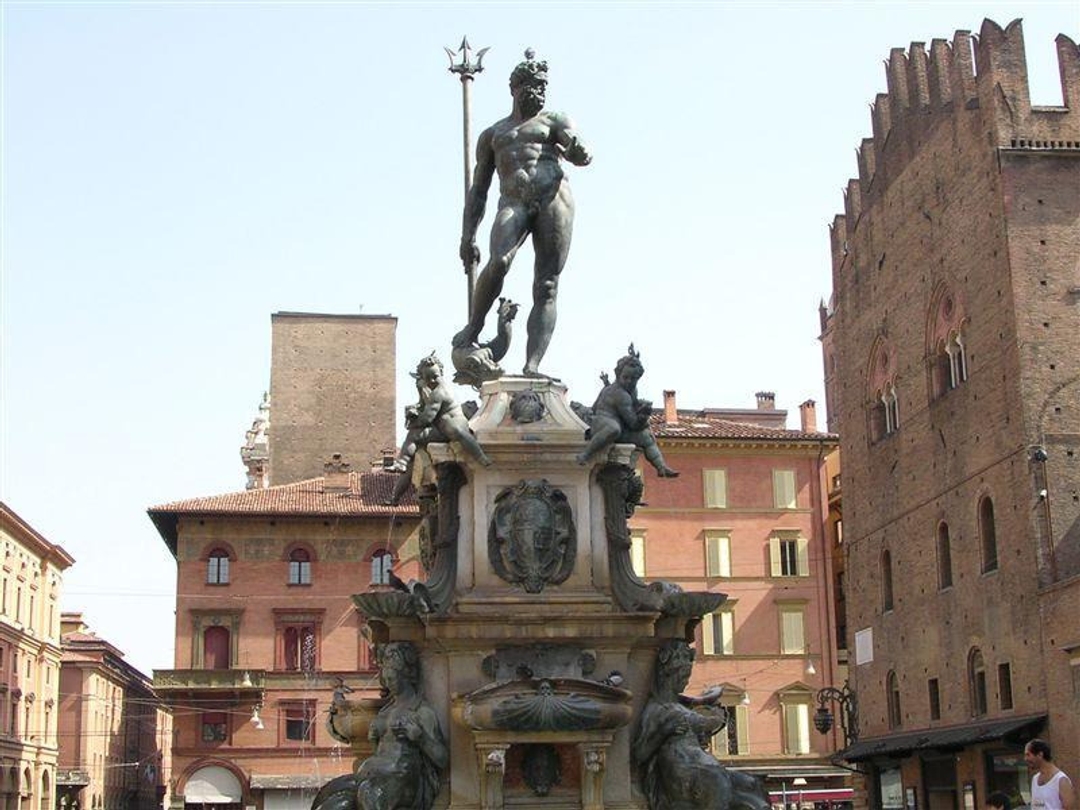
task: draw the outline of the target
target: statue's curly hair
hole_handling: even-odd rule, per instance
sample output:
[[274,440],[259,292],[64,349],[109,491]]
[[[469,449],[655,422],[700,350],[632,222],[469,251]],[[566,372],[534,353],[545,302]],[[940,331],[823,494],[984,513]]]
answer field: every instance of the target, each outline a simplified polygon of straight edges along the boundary
[[399,665],[406,679],[413,684],[419,683],[419,671],[420,663],[418,651],[412,642],[389,642],[379,646],[376,658],[380,669],[384,669],[390,666]]
[[687,642],[679,639],[669,639],[660,646],[657,652],[657,658],[654,676],[654,682],[657,688],[661,687],[670,675],[673,668],[680,664],[688,664],[692,665],[695,657],[695,651]]
[[434,367],[438,369],[441,376],[443,370],[443,366],[433,350],[429,355],[420,360],[417,366],[415,376],[420,377],[426,369]]
[[629,367],[635,371],[636,376],[640,378],[644,372],[644,367],[640,360],[640,352],[635,350],[633,343],[631,343],[628,349],[628,354],[618,360],[615,366],[616,377],[621,373],[624,368]]
[[526,60],[518,64],[510,74],[509,85],[512,91],[521,85],[532,84],[546,84],[548,65],[546,60],[537,61],[532,58],[531,52],[526,52]]

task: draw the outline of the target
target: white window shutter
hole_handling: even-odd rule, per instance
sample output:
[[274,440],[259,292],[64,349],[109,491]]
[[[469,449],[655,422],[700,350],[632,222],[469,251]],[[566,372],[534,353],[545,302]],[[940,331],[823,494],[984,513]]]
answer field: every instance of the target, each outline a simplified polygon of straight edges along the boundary
[[740,704],[735,707],[735,715],[737,727],[737,735],[738,753],[741,755],[749,754],[750,750],[749,745],[749,714],[748,707]]
[[730,655],[734,653],[733,634],[734,636],[733,625],[733,612],[731,610],[720,612],[719,617],[721,621],[721,628],[723,644],[723,654]]
[[797,564],[799,576],[810,576],[809,559],[809,542],[807,538],[797,538]]
[[809,706],[806,704],[799,704],[794,707],[796,719],[797,741],[797,747],[794,752],[806,754],[810,752],[809,718]]
[[711,655],[715,654],[714,643],[714,615],[710,613],[703,616],[701,625],[703,653],[706,655]]
[[770,572],[771,576],[776,577],[781,576],[782,572],[781,566],[780,541],[779,537],[774,536],[769,538],[770,566]]
[[719,576],[728,578],[732,577],[731,568],[730,536],[723,536],[719,538]]
[[726,508],[726,470],[704,470],[703,473],[705,506],[709,508]]
[[638,531],[631,531],[631,540],[630,555],[633,572],[640,577],[645,576],[645,536],[644,532]]

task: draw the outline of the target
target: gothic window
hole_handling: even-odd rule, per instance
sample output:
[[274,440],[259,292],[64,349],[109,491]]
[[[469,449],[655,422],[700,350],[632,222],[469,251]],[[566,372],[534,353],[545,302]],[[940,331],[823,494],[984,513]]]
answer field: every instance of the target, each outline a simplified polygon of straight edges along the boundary
[[968,320],[961,299],[943,284],[939,284],[932,297],[928,314],[926,340],[929,376],[930,399],[937,399],[965,382],[968,377],[968,363],[965,331]]
[[985,496],[979,501],[978,516],[978,523],[982,556],[982,570],[984,574],[998,569],[998,558],[996,538],[996,529],[993,502],[989,496]]
[[953,583],[951,555],[951,544],[948,524],[943,521],[938,525],[937,536],[937,554],[939,589],[943,590],[951,587]]
[[978,648],[974,648],[969,652],[968,665],[969,698],[972,715],[978,717],[986,714],[988,702],[987,697],[987,678],[985,664],[981,652]]
[[893,577],[891,555],[890,550],[884,550],[881,556],[881,585],[882,607],[883,612],[891,611],[893,608]]
[[900,426],[900,415],[895,354],[887,345],[884,336],[879,336],[875,342],[871,351],[868,366],[867,391],[867,405],[869,421],[868,434],[871,442],[877,442],[898,431]]
[[230,559],[229,554],[225,549],[219,548],[215,548],[209,554],[207,560],[207,584],[211,584],[220,585],[229,583],[229,569]]
[[900,728],[902,720],[900,702],[900,692],[898,678],[895,671],[890,671],[887,676],[886,683],[886,693],[888,717],[888,724],[890,729]]
[[299,548],[290,552],[288,559],[288,579],[287,581],[289,585],[311,585],[311,555],[305,549]]

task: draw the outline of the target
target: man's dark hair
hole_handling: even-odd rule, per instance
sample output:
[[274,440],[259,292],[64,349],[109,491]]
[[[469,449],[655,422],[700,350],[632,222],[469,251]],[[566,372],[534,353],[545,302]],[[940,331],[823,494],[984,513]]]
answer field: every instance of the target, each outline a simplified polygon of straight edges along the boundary
[[1048,742],[1040,738],[1035,738],[1027,743],[1027,748],[1034,754],[1041,755],[1044,760],[1048,762],[1052,761],[1052,757],[1051,748]]
[[991,807],[998,808],[998,810],[1011,810],[1011,803],[1008,795],[1003,792],[997,791],[988,794],[986,801],[986,805]]

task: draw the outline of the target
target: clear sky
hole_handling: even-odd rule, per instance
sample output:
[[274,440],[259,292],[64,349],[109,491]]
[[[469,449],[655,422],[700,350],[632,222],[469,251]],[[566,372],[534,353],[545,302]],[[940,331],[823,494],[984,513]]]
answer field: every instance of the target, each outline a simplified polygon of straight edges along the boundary
[[[893,3],[709,3],[11,2],[2,2],[2,442],[0,498],[78,561],[66,578],[64,609],[84,611],[92,627],[145,671],[173,666],[175,564],[144,512],[152,504],[244,488],[238,449],[269,381],[270,313],[280,310],[391,313],[398,319],[398,410],[415,397],[406,372],[432,348],[448,356],[448,340],[465,322],[465,286],[457,254],[461,204],[461,93],[443,50],[467,34],[475,47],[492,46],[473,91],[476,131],[509,112],[506,79],[528,45],[550,64],[549,108],[568,112],[595,156],[592,166],[567,169],[577,202],[574,243],[562,281],[558,329],[543,369],[566,380],[575,399],[592,401],[599,378],[634,340],[646,366],[641,393],[659,403],[663,388],[676,388],[680,407],[752,407],[757,390],[773,390],[795,427],[799,402],[814,397],[824,413],[817,306],[831,289],[827,223],[842,209],[842,189],[856,169],[855,147],[870,131],[869,103],[886,88],[882,62],[893,48],[1023,17],[1034,103],[1062,104],[1053,39],[1059,32],[1080,39],[1077,2]],[[512,299],[528,302],[532,256],[520,253],[506,289]],[[521,368],[524,342],[512,348],[508,367]]]

